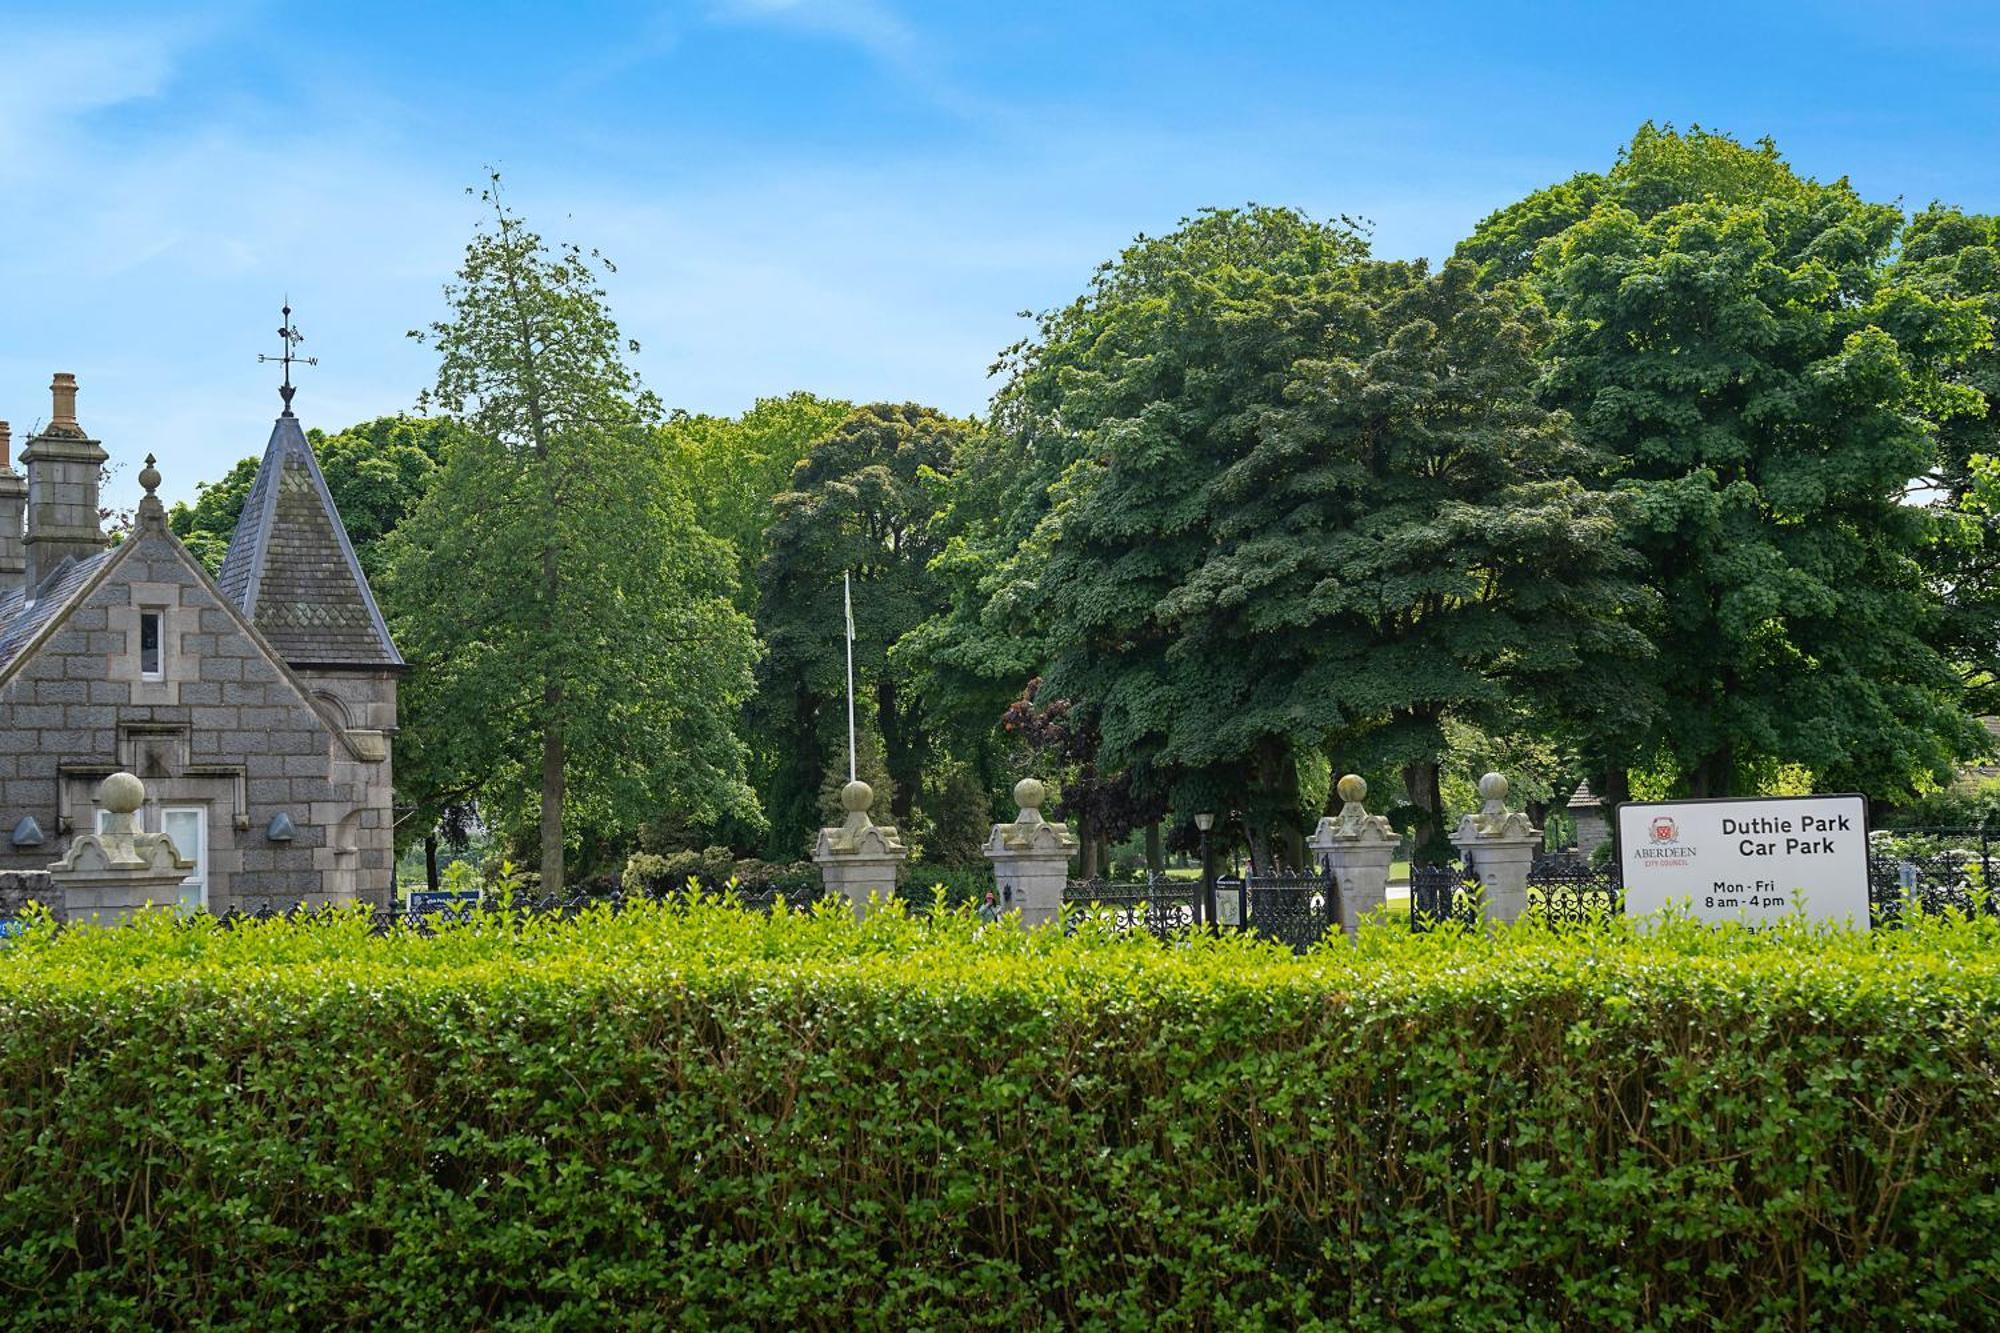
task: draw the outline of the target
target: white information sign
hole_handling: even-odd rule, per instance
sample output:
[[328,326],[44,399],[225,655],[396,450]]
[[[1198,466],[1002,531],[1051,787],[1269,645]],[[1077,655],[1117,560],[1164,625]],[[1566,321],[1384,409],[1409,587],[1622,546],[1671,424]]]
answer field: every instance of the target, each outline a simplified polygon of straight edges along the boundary
[[1623,803],[1617,810],[1626,914],[1649,915],[1676,901],[1701,920],[1760,922],[1800,912],[1813,919],[1847,921],[1862,930],[1869,926],[1867,801],[1858,795]]
[[1240,927],[1242,923],[1241,914],[1243,889],[1241,885],[1233,887],[1219,887],[1215,894],[1216,925],[1229,927]]

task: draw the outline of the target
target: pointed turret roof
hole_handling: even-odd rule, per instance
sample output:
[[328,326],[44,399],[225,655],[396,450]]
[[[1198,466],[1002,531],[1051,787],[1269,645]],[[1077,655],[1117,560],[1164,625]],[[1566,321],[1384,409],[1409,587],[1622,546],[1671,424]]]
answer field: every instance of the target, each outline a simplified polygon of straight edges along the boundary
[[300,424],[288,407],[275,425],[219,575],[218,584],[291,665],[399,667],[403,665],[348,538],[322,474]]

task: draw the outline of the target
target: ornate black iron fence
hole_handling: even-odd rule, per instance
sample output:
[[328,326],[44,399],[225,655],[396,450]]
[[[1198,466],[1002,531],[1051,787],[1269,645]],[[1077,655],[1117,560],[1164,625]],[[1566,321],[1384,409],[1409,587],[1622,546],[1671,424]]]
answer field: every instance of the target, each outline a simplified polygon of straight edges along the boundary
[[1608,868],[1600,869],[1573,862],[1556,862],[1532,868],[1526,884],[1529,909],[1555,924],[1579,925],[1620,915],[1623,911],[1623,892],[1621,878]]
[[1935,829],[1877,830],[1871,837],[1869,873],[1870,911],[1878,927],[1898,924],[1911,909],[1934,914],[1948,910],[2000,912],[1995,880],[1996,835],[1989,829]]
[[1336,922],[1336,885],[1329,871],[1322,869],[1316,873],[1285,875],[1250,875],[1242,879],[1218,882],[1218,896],[1228,893],[1241,903],[1241,928],[1301,952],[1318,942]]
[[[1869,872],[1870,919],[1878,927],[1896,927],[1913,910],[1932,914],[1948,910],[2000,912],[2000,885],[1994,882],[2000,835],[1988,829],[1928,829],[1876,831],[1871,841]],[[1223,920],[1303,951],[1336,923],[1334,879],[1323,870],[1316,874],[1223,879],[1217,889],[1240,913],[1240,921]],[[1138,882],[1072,881],[1065,890],[1064,903],[1105,907],[1120,926],[1164,936],[1199,923],[1204,895],[1199,881],[1155,878]],[[1614,868],[1594,869],[1574,858],[1551,857],[1536,865],[1528,879],[1529,905],[1557,923],[1577,924],[1621,913],[1622,887]],[[1476,924],[1480,918],[1479,885],[1458,864],[1413,866],[1410,887],[1410,928],[1422,932],[1448,920]],[[686,888],[588,893],[519,898],[506,910],[518,914],[572,916],[599,904],[615,912],[629,903],[684,896]],[[793,910],[807,910],[827,895],[815,878],[751,886],[712,884],[702,888],[747,910],[769,912],[781,901]],[[443,918],[501,911],[491,902],[442,911],[397,905],[374,909],[370,928],[382,934],[404,923],[420,930]],[[325,910],[268,902],[240,904],[216,918],[226,925],[246,921],[330,916]],[[904,886],[897,890],[913,912],[924,913],[933,901],[931,892]]]
[[[401,925],[426,930],[440,922],[471,919],[475,914],[572,917],[597,906],[616,913],[629,904],[686,898],[686,888],[668,889],[522,896],[503,906],[495,899],[441,908],[420,903],[414,907],[403,901],[370,909],[370,930],[382,935]],[[702,886],[702,892],[749,911],[770,912],[781,902],[794,911],[808,910],[827,895],[819,882],[778,882],[750,888],[725,884]],[[224,926],[283,918],[295,920],[331,919],[356,909],[349,907],[335,908],[277,904],[269,901],[240,904],[214,916]]]
[[1149,876],[1141,881],[1070,880],[1065,887],[1063,905],[1085,911],[1107,913],[1114,928],[1125,931],[1142,930],[1161,938],[1192,928],[1200,921],[1202,886],[1199,881],[1170,879],[1163,876]]
[[1449,921],[1475,926],[1480,920],[1479,884],[1456,863],[1412,865],[1410,884],[1410,926],[1413,931],[1424,932]]

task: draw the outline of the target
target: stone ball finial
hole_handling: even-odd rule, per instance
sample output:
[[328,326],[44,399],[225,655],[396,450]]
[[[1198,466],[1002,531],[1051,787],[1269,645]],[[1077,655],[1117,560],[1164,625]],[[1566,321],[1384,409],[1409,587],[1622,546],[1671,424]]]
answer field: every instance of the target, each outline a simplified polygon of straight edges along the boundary
[[108,776],[100,785],[97,793],[98,799],[105,809],[111,813],[128,815],[137,812],[145,801],[145,788],[140,779],[132,773],[121,771]]
[[1358,803],[1364,801],[1368,791],[1368,785],[1362,777],[1356,774],[1347,774],[1340,779],[1337,788],[1339,796],[1345,803]]
[[1014,800],[1021,810],[1039,810],[1046,798],[1046,787],[1041,781],[1032,777],[1020,779],[1013,789]]
[[138,475],[137,479],[148,495],[154,494],[163,478],[157,469],[155,456],[149,453],[145,460],[145,465]]
[[841,802],[844,809],[851,814],[866,812],[871,805],[873,798],[872,788],[866,783],[859,780],[852,780],[843,787],[841,794]]
[[1480,779],[1479,791],[1482,798],[1489,801],[1504,801],[1508,793],[1510,784],[1505,776],[1497,772],[1489,772]]

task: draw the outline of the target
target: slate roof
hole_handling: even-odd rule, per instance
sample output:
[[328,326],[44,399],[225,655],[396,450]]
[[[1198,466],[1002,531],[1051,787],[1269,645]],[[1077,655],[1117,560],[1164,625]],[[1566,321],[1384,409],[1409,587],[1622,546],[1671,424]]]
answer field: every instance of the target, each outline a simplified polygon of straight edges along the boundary
[[219,575],[218,584],[290,664],[324,666],[339,665],[399,667],[403,665],[349,541],[323,477],[297,418],[288,412],[278,418]]
[[117,548],[109,548],[81,560],[73,558],[60,566],[43,585],[37,598],[31,603],[26,600],[24,589],[16,585],[0,593],[0,674],[4,674],[18,656],[46,626],[55,620],[91,581],[93,577],[117,552]]

